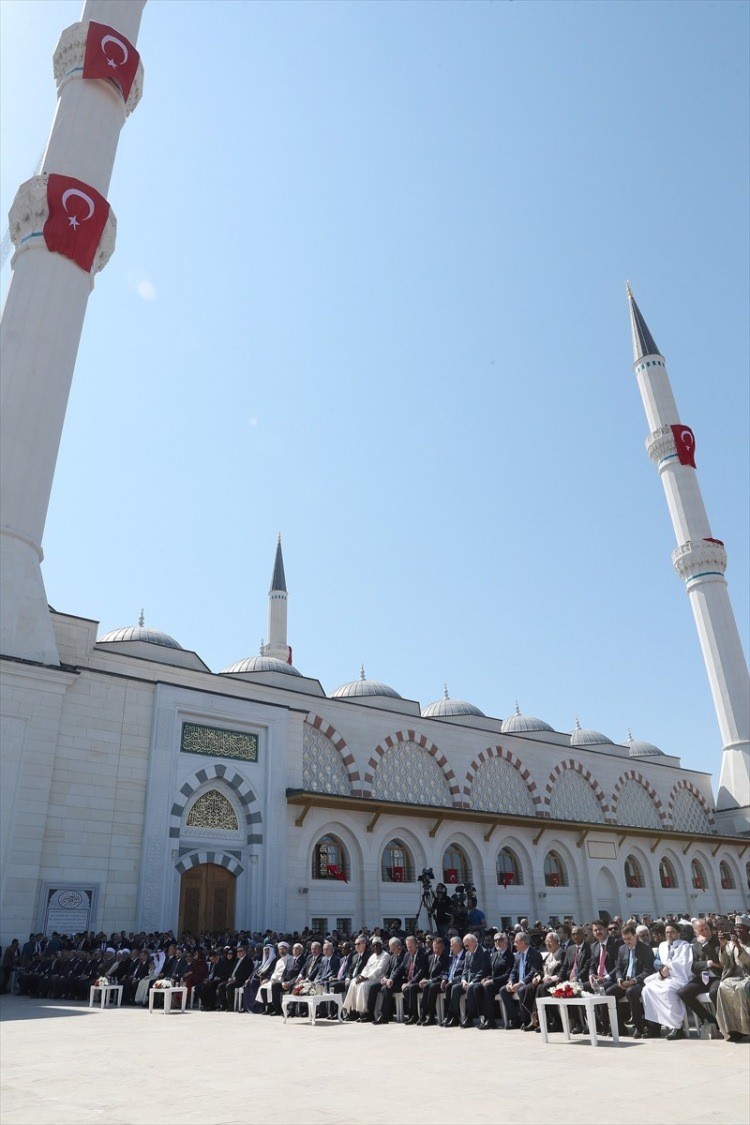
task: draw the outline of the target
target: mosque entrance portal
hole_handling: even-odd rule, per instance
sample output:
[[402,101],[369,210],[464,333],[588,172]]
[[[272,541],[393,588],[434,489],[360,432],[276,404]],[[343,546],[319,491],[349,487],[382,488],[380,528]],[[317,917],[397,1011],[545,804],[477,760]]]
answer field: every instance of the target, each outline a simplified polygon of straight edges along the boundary
[[194,935],[204,932],[234,930],[235,910],[235,877],[225,867],[207,862],[191,868],[181,876],[178,934],[189,931]]

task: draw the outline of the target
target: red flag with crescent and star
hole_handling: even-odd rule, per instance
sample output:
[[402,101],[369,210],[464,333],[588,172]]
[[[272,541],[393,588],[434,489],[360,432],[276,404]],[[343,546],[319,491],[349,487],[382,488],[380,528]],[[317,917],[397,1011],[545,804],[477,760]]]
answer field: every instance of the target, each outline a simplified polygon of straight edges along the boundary
[[671,430],[673,435],[680,464],[696,468],[694,456],[695,454],[695,437],[692,430],[688,427],[681,424],[671,426]]
[[86,41],[83,70],[83,79],[111,79],[120,89],[124,100],[127,101],[139,65],[140,55],[134,46],[122,35],[110,26],[92,21],[89,25]]
[[47,188],[48,217],[44,225],[43,234],[47,248],[71,259],[86,272],[90,272],[110,210],[110,205],[102,195],[89,185],[72,177],[52,173],[48,175]]

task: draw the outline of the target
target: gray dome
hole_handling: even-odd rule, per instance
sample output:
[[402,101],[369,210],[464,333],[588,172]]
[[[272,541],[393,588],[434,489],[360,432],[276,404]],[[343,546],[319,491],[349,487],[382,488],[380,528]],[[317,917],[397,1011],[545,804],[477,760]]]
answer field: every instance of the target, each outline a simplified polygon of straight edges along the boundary
[[627,742],[629,750],[629,756],[634,758],[656,756],[663,756],[664,752],[654,744],[644,741],[639,740],[637,741],[632,738],[632,734],[628,730],[628,735]]
[[548,724],[542,720],[533,716],[522,714],[517,702],[515,714],[503,720],[501,730],[502,734],[511,733],[521,733],[539,731],[545,731],[552,732],[553,728]]
[[422,717],[446,717],[468,715],[485,717],[483,712],[475,706],[467,701],[450,698],[446,686],[444,697],[422,708],[421,713]]
[[275,672],[293,676],[301,676],[300,672],[292,665],[278,659],[261,655],[240,660],[223,669],[221,674],[257,673],[262,672]]
[[593,747],[603,745],[613,745],[612,740],[605,735],[597,731],[590,728],[582,728],[576,719],[576,728],[570,734],[570,740],[571,746],[578,747]]
[[383,697],[399,699],[403,698],[392,688],[382,682],[366,679],[364,667],[362,666],[359,679],[342,685],[331,693],[331,698]]
[[113,630],[98,638],[97,643],[143,642],[157,645],[168,648],[181,650],[182,646],[173,638],[166,633],[139,625]]

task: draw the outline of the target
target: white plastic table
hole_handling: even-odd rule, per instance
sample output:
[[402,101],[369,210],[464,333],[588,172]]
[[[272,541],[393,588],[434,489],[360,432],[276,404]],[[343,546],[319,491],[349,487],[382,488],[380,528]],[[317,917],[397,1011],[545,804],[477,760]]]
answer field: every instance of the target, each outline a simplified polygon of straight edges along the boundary
[[154,1006],[154,999],[156,994],[161,994],[164,998],[164,1014],[168,1014],[173,1010],[172,1005],[172,1001],[173,997],[178,997],[182,1004],[174,1010],[178,1011],[185,1012],[187,1000],[187,986],[182,985],[156,989],[152,987],[149,992],[149,1012],[153,1014]]
[[319,993],[300,995],[287,994],[283,997],[281,1003],[284,1020],[285,1024],[288,1017],[288,1007],[292,1004],[307,1004],[311,1025],[315,1025],[318,1004],[336,1004],[337,1014],[337,1019],[341,1021],[341,1012],[344,996],[340,993],[332,993],[324,992]]
[[115,984],[110,984],[106,985],[92,985],[90,988],[89,1007],[93,1007],[95,1003],[95,993],[100,992],[101,1008],[104,1009],[109,1003],[109,997],[112,993],[116,994],[117,1007],[121,1006],[123,986]]
[[595,1047],[599,1045],[596,1025],[595,1010],[596,1005],[606,1004],[608,1009],[612,1039],[615,1044],[619,1043],[619,1033],[615,997],[591,993],[584,993],[578,997],[566,999],[549,996],[537,999],[536,1003],[539,1014],[540,1029],[544,1043],[548,1043],[548,1031],[546,1017],[546,1008],[553,1006],[559,1007],[566,1041],[571,1041],[569,1010],[569,1006],[585,1007],[587,1017],[591,1044]]

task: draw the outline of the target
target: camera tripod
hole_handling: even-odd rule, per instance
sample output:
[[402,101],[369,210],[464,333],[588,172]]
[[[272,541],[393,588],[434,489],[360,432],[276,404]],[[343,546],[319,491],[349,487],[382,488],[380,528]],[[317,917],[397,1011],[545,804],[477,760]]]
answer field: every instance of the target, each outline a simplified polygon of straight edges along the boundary
[[426,912],[428,920],[435,927],[434,905],[435,901],[435,896],[430,886],[423,886],[420,900],[420,904],[415,918],[414,925],[415,930],[418,929],[420,917],[423,908]]

